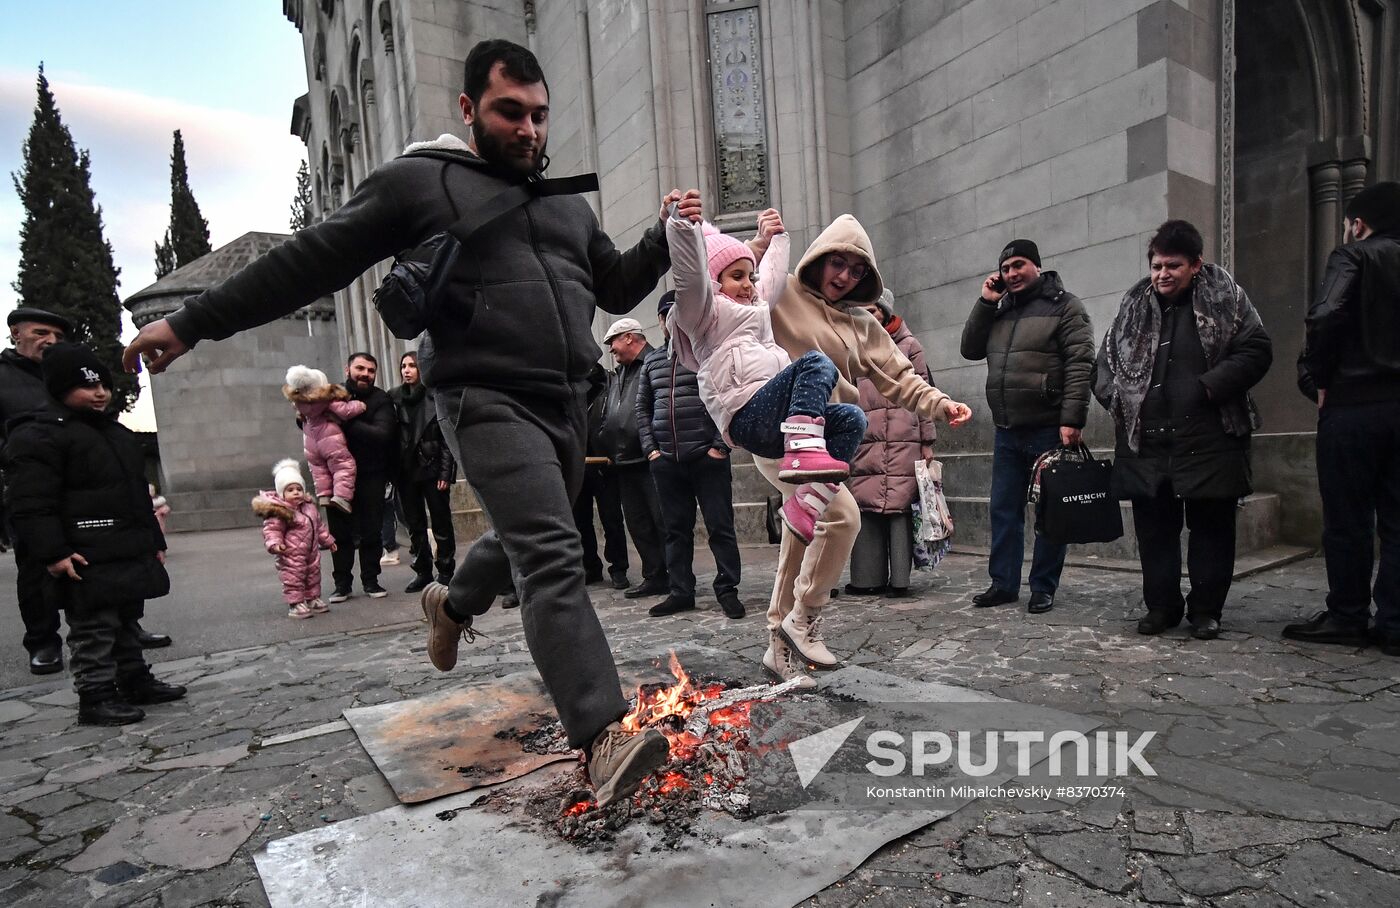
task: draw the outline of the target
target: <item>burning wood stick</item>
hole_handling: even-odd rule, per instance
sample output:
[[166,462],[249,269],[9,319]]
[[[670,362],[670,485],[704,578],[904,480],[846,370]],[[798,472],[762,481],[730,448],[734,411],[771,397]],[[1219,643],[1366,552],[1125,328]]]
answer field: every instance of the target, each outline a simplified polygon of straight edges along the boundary
[[712,712],[743,702],[759,702],[771,700],[781,695],[798,688],[805,679],[800,677],[777,684],[766,684],[724,691],[719,696],[696,705],[686,722],[685,731],[697,737],[702,736],[709,723],[709,717]]

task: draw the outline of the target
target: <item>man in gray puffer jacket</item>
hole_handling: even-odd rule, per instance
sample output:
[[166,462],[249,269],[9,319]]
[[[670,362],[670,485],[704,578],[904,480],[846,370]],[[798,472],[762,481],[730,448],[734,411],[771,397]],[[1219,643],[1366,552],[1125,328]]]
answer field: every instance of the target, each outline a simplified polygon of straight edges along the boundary
[[[1019,598],[1026,496],[1034,463],[1045,452],[1059,445],[1078,445],[1087,417],[1094,360],[1092,328],[1083,303],[1065,289],[1056,271],[1042,271],[1038,248],[1031,240],[1016,239],[1001,252],[998,272],[988,276],[964,328],[960,350],[965,359],[988,361],[986,393],[996,428],[990,506],[992,541],[989,559],[990,589],[973,598],[976,606],[986,607],[1015,602]],[[1027,610],[1035,614],[1052,609],[1065,555],[1065,546],[1051,544],[1037,534],[1029,580],[1032,595]]]

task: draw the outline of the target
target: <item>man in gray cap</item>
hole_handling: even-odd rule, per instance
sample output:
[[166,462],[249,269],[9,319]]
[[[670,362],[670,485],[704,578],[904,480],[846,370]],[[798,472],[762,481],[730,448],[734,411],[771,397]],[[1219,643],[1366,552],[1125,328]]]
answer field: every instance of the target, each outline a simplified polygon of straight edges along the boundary
[[615,320],[603,338],[618,366],[609,374],[600,436],[618,483],[627,530],[642,562],[642,582],[623,595],[632,599],[650,596],[665,596],[669,589],[664,553],[661,511],[657,492],[642,445],[637,418],[636,405],[644,360],[653,350],[636,319],[626,317]]
[[[12,346],[0,352],[0,447],[7,439],[7,426],[15,418],[46,408],[49,398],[43,380],[40,364],[45,350],[71,332],[71,323],[62,316],[36,308],[20,307],[6,317]],[[63,670],[61,627],[58,610],[45,601],[43,594],[44,565],[27,558],[24,544],[11,530],[8,534],[13,541],[17,568],[17,597],[25,629],[23,643],[30,656],[30,671],[35,674],[55,673]],[[9,516],[7,512],[4,516],[8,530]]]
[[[72,324],[63,316],[34,307],[19,307],[6,317],[13,347],[0,352],[0,447],[6,441],[8,424],[18,417],[47,407],[50,399],[42,379],[41,362],[47,349],[72,333]],[[43,600],[45,565],[28,561],[24,542],[11,531],[17,567],[17,596],[25,629],[23,643],[30,656],[30,671],[35,674],[57,673],[63,669],[61,628],[58,610]],[[138,641],[146,649],[168,646],[172,642],[168,635],[150,633],[141,628],[137,620]]]

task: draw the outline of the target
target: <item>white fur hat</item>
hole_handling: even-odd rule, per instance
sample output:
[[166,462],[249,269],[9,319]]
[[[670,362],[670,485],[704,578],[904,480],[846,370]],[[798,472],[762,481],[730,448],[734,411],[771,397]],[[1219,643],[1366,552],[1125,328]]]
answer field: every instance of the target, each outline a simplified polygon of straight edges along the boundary
[[273,469],[274,484],[276,493],[279,497],[283,497],[286,487],[291,484],[299,484],[304,490],[307,486],[300,470],[299,460],[288,458],[276,463]]
[[304,393],[328,386],[330,382],[324,372],[299,364],[289,368],[286,375],[285,384],[295,391]]

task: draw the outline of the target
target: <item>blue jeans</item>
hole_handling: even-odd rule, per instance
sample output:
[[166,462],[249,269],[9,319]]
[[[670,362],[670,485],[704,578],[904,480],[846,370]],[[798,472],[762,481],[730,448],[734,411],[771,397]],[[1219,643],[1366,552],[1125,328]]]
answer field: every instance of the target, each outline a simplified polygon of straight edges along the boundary
[[[1059,446],[1059,426],[1020,428],[996,428],[990,499],[990,516],[992,540],[989,561],[989,573],[994,586],[1013,593],[1019,592],[1023,554],[1026,499],[1034,463],[1041,454]],[[1036,533],[1029,582],[1032,593],[1042,592],[1053,595],[1057,589],[1066,553],[1066,546],[1052,544]]]
[[774,459],[782,457],[785,450],[781,422],[793,415],[825,418],[825,437],[828,454],[849,464],[857,450],[866,430],[866,416],[857,405],[827,403],[840,375],[830,359],[818,351],[810,351],[769,380],[733,417],[728,429],[731,440],[754,455]]

